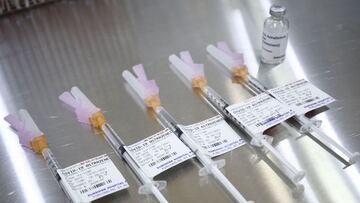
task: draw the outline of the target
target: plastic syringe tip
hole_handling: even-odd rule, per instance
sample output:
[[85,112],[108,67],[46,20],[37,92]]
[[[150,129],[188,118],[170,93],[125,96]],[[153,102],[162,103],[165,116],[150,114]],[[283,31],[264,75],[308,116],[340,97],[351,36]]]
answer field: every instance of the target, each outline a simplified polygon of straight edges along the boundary
[[217,48],[221,50],[227,54],[233,61],[236,65],[244,65],[244,60],[243,55],[242,53],[238,53],[231,51],[231,50],[226,42],[222,41],[218,42],[217,43]]
[[8,122],[10,125],[10,127],[17,131],[19,131],[21,128],[22,124],[20,120],[15,116],[11,114],[7,115],[5,118],[4,116],[4,120]]
[[217,43],[217,48],[224,52],[231,60],[232,66],[232,72],[233,76],[238,78],[247,79],[248,71],[247,67],[244,63],[244,58],[242,53],[237,53],[232,51],[229,47],[227,43],[223,41],[221,41]]
[[159,93],[159,88],[156,83],[155,80],[148,80],[142,64],[138,64],[138,65],[133,66],[133,70],[136,75],[138,78],[138,80],[142,86],[144,91],[143,92],[143,99],[144,99],[150,96],[158,95]]
[[76,114],[78,121],[83,123],[90,124],[96,128],[100,128],[106,121],[105,117],[99,108],[94,105],[78,87],[75,86],[71,88],[70,92],[66,91],[59,96],[59,100],[60,100],[67,105],[71,107],[73,112]]
[[28,111],[24,109],[20,109],[17,114],[17,115],[10,114],[3,119],[8,122],[10,125],[15,131],[19,138],[19,140],[20,144],[24,146],[32,149],[36,152],[39,153],[44,149],[48,147],[46,137],[43,132],[42,133],[33,120]]
[[133,70],[137,77],[136,77],[129,71],[125,70],[122,74],[123,77],[134,90],[140,97],[143,100],[147,107],[155,109],[159,106],[160,106],[159,89],[159,88],[156,83],[155,80],[148,80],[142,64],[138,64],[138,65],[133,66]]
[[221,41],[219,42],[218,42],[216,46],[210,45],[207,46],[206,50],[215,58],[220,62],[227,68],[230,70],[235,78],[243,80],[247,80],[248,70],[244,62],[243,54],[239,53],[233,52],[225,42]]
[[196,77],[204,76],[204,64],[198,64],[194,63],[194,62],[191,56],[189,51],[182,51],[184,52],[180,52],[180,57],[188,66],[191,70],[192,76],[193,78]]
[[207,82],[204,72],[204,65],[202,64],[198,64],[194,63],[189,51],[182,51],[184,52],[180,52],[180,58],[175,55],[170,55],[169,60],[177,70],[181,73],[192,83],[192,87],[197,88],[202,88],[206,86]]

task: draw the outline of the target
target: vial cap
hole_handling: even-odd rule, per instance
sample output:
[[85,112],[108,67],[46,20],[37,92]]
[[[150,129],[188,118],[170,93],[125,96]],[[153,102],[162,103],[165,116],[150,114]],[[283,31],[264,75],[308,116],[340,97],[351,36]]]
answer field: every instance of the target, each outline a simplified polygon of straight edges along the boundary
[[284,16],[286,12],[286,8],[285,7],[281,5],[275,5],[277,4],[273,5],[272,5],[270,9],[270,15],[276,17],[282,17]]

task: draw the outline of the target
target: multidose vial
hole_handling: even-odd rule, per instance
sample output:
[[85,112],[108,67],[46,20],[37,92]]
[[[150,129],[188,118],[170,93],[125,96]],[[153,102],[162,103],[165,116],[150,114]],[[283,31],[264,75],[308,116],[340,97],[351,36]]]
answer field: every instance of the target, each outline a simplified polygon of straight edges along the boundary
[[268,64],[277,64],[282,63],[285,59],[286,50],[288,38],[289,22],[284,16],[286,12],[286,8],[280,5],[272,5],[270,9],[270,14],[271,16],[264,20],[264,24],[262,41],[261,62]]

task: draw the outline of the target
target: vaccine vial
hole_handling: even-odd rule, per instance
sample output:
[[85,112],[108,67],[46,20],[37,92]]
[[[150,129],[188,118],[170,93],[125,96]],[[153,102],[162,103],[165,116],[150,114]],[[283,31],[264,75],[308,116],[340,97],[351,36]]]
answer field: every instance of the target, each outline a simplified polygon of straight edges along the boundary
[[279,5],[272,5],[269,12],[271,16],[265,19],[264,23],[262,43],[261,60],[263,63],[270,64],[278,64],[282,63],[285,59],[286,50],[288,38],[289,22],[284,16],[286,12],[286,7]]

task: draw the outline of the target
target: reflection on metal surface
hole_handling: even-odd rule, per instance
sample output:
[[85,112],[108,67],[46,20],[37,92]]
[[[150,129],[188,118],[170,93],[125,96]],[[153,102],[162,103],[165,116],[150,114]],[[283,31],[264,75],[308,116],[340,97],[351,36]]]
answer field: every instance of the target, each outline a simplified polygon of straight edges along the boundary
[[[350,167],[340,171],[345,180],[350,180],[351,184],[353,184],[354,187],[357,193],[357,195],[351,194],[347,194],[350,196],[354,196],[354,200],[360,198],[359,193],[360,195],[360,175],[358,170],[356,170],[355,166],[350,166]],[[325,129],[326,134],[329,136],[341,145],[343,145],[343,144],[339,138],[338,134],[335,131],[325,113],[316,116],[316,118],[317,118],[323,121],[322,124],[322,129]],[[344,177],[347,175],[349,177]],[[349,183],[345,183],[343,184],[347,184]]]
[[251,42],[249,36],[249,32],[245,25],[244,20],[244,19],[240,10],[238,9],[232,9],[229,1],[224,1],[223,4],[226,11],[225,13],[227,17],[226,19],[228,24],[228,28],[234,43],[233,45],[238,49],[244,54],[244,58],[248,67],[250,73],[256,77],[257,75],[259,64],[257,59]]
[[232,33],[235,42],[234,46],[238,46],[241,47],[242,52],[244,52],[244,58],[248,67],[250,73],[256,77],[257,77],[258,70],[259,64],[255,55],[253,47],[249,38],[248,31],[245,26],[243,18],[241,13],[239,9],[235,9],[231,11],[230,16],[230,21],[232,25],[231,24],[230,30],[235,30],[230,32]]
[[[12,167],[16,175],[18,181],[21,186],[22,191],[21,191],[24,195],[26,202],[33,203],[45,203],[39,186],[36,181],[34,174],[28,160],[27,159],[23,148],[19,145],[19,141],[16,136],[9,132],[11,131],[6,129],[8,127],[7,123],[2,119],[9,114],[8,110],[3,97],[2,93],[0,91],[0,131],[2,142],[5,148],[13,167]],[[1,86],[7,86],[3,82],[7,82],[0,71],[0,75],[1,81],[0,79]],[[10,180],[2,180],[4,184],[9,184],[4,182]]]
[[[286,139],[281,142],[281,143],[277,148],[285,157],[288,160],[292,160],[292,163],[296,166],[294,167],[300,168],[301,166],[295,152],[293,150],[291,145],[287,139]],[[306,195],[303,196],[309,201],[307,202],[320,202],[317,198],[313,191],[313,190],[306,177],[305,179],[300,182],[303,184],[306,191]]]
[[[19,183],[21,185],[22,191],[27,202],[40,203],[45,202],[42,195],[41,190],[39,186],[36,181],[34,174],[28,160],[27,159],[24,151],[18,143],[18,141],[15,136],[11,136],[9,132],[1,129],[2,138],[2,142],[7,144],[5,146],[8,154],[10,158]],[[1,128],[3,128],[3,124]]]

